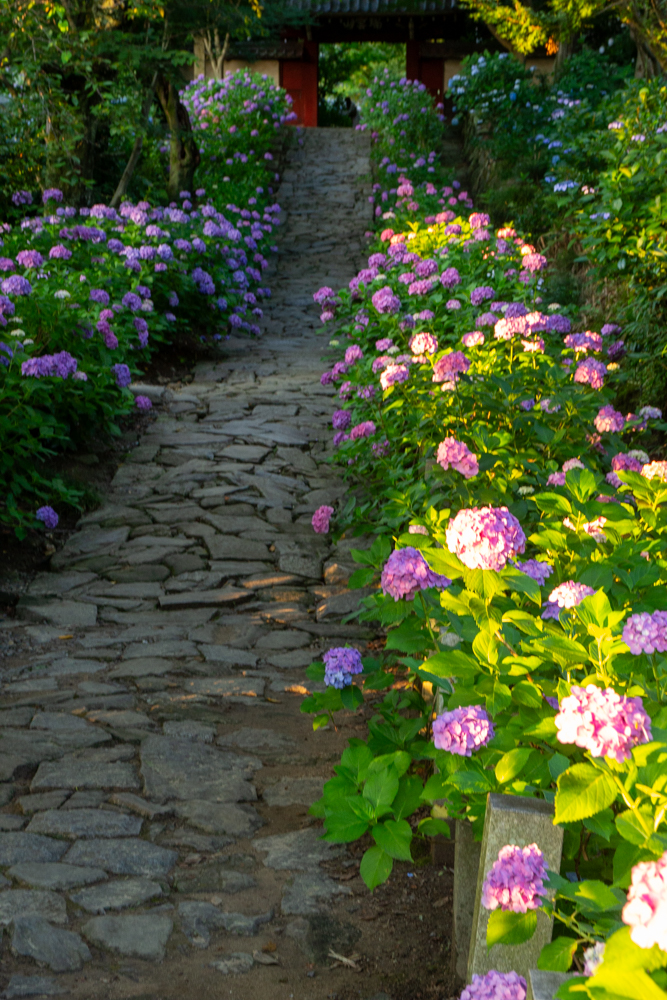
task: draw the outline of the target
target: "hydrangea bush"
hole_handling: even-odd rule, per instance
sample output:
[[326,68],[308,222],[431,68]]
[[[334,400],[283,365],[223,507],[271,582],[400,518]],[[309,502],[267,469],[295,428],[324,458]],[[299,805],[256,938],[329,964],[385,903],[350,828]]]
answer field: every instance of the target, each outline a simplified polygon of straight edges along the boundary
[[44,463],[56,453],[75,447],[93,436],[118,433],[118,419],[136,407],[144,411],[151,407],[146,396],[135,398],[128,387],[159,345],[186,337],[194,327],[202,338],[219,341],[228,331],[258,333],[263,301],[270,293],[263,275],[273,243],[272,231],[278,206],[271,202],[276,166],[263,158],[290,118],[288,97],[263,78],[242,72],[210,87],[198,81],[187,90],[193,118],[202,128],[216,119],[208,148],[225,149],[221,133],[230,117],[234,148],[247,148],[241,181],[236,173],[222,190],[182,191],[179,201],[163,207],[124,201],[117,210],[101,204],[78,209],[64,204],[60,190],[46,189],[39,200],[28,191],[17,191],[13,202],[26,214],[17,225],[2,224],[0,240],[0,433],[2,437],[0,521],[24,529],[36,523],[34,511],[40,504],[77,503],[77,493],[44,472]]
[[[467,818],[480,838],[489,791],[535,797],[554,803],[556,821],[564,827],[563,872],[546,871],[539,847],[507,846],[488,877],[489,944],[525,941],[533,932],[538,908],[555,917],[555,939],[541,953],[541,969],[587,971],[560,994],[581,993],[593,1000],[616,1000],[621,973],[625,998],[665,997],[667,957],[663,952],[667,845],[665,762],[667,758],[667,582],[666,539],[667,467],[655,448],[667,427],[657,406],[627,414],[617,402],[636,358],[617,349],[623,333],[613,316],[596,330],[585,330],[575,310],[542,299],[547,260],[510,227],[494,230],[484,213],[464,213],[451,220],[412,222],[406,231],[378,230],[366,268],[346,289],[315,292],[326,303],[325,330],[336,324],[323,384],[333,386],[332,458],[355,485],[354,495],[326,519],[333,532],[375,535],[371,549],[352,552],[359,565],[349,586],[378,588],[361,602],[360,620],[379,622],[388,632],[383,656],[363,659],[363,673],[347,676],[343,691],[333,686],[303,702],[318,726],[328,719],[326,702],[350,709],[365,699],[374,707],[366,739],[352,739],[312,813],[323,818],[328,841],[346,842],[371,834],[360,872],[371,890],[389,876],[395,859],[410,860],[412,839],[449,832],[448,821]],[[493,973],[467,986],[465,997],[524,996],[525,985]],[[325,664],[313,664],[308,676],[326,681]],[[400,367],[401,378],[382,378]]]

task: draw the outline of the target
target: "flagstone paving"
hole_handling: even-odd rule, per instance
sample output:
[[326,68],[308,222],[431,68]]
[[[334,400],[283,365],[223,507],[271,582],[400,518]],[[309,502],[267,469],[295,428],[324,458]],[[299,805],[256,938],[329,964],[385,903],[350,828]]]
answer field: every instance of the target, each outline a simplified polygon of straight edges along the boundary
[[[263,337],[228,340],[220,360],[198,364],[188,388],[150,387],[158,417],[118,470],[103,507],[89,514],[20,601],[18,619],[2,623],[0,635],[28,654],[4,660],[0,708],[0,925],[5,929],[3,962],[5,997],[67,993],[74,997],[217,997],[223,993],[238,996],[304,996],[308,962],[327,945],[349,951],[361,932],[326,915],[328,907],[353,892],[343,876],[330,877],[331,862],[345,863],[346,848],[325,843],[307,815],[344,743],[332,730],[313,734],[308,717],[299,714],[306,666],[329,646],[352,643],[363,649],[371,633],[357,625],[342,625],[336,600],[351,569],[348,541],[335,549],[309,525],[314,509],[346,492],[327,465],[332,390],[319,385],[324,344],[311,294],[319,285],[344,286],[360,266],[369,214],[369,140],[350,130],[309,130],[291,152],[278,197],[283,210]],[[317,996],[355,975],[345,968],[330,973]]]

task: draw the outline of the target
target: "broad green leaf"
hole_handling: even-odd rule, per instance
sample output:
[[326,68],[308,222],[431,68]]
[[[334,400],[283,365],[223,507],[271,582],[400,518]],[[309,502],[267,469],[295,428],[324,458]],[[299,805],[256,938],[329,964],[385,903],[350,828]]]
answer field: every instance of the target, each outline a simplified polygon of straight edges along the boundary
[[479,673],[479,665],[475,658],[458,649],[451,649],[432,656],[423,663],[420,669],[437,677],[454,677],[465,680],[474,676]]
[[387,820],[372,827],[371,833],[377,845],[381,848],[391,857],[398,860],[412,861],[410,846],[412,838],[412,830],[409,824],[405,819],[399,820]]
[[432,549],[423,554],[430,568],[435,572],[445,576],[453,580],[461,577],[465,569],[464,564],[459,560],[457,556],[450,552],[445,548],[440,549]]
[[358,780],[362,780],[368,767],[374,758],[372,752],[366,744],[362,741],[354,741],[344,751],[341,758],[341,764],[355,774]]
[[400,779],[398,791],[392,803],[392,811],[395,819],[404,819],[408,816],[412,815],[423,803],[422,798],[422,794],[424,790],[422,780],[418,777],[405,775]]
[[570,968],[574,954],[578,945],[577,939],[566,937],[559,937],[543,947],[537,962],[538,969],[542,970],[560,972],[567,972]]
[[412,759],[411,755],[405,751],[401,750],[375,757],[368,767],[368,775],[382,770],[391,765],[396,769],[399,777],[405,774],[410,766]]
[[334,843],[348,843],[358,839],[368,830],[370,824],[358,816],[350,809],[338,809],[334,812],[325,814],[325,821],[326,833],[324,839]]
[[511,591],[518,593],[524,594],[539,607],[541,604],[541,591],[538,583],[526,574],[519,570],[513,568],[503,570],[503,577],[509,584]]
[[360,689],[356,685],[352,684],[345,687],[341,690],[341,700],[343,705],[347,710],[352,711],[356,710],[363,702],[363,695]]
[[371,891],[379,885],[385,882],[391,873],[393,866],[393,859],[383,850],[378,846],[373,846],[365,851],[360,866],[360,873],[362,878],[367,886]]
[[465,586],[468,591],[477,595],[486,601],[490,601],[495,595],[502,592],[507,589],[508,583],[504,581],[500,574],[493,570],[483,570],[479,569],[475,570],[464,569],[463,576]]
[[555,823],[570,823],[594,815],[610,806],[616,799],[618,792],[617,787],[611,776],[588,764],[582,763],[573,765],[558,778],[558,790],[555,801]]
[[310,665],[306,670],[306,675],[308,679],[320,682],[323,681],[325,672],[325,666],[323,662],[317,661],[310,664]]
[[508,686],[498,681],[494,681],[492,693],[486,696],[486,705],[488,713],[493,717],[510,705],[511,701],[511,691]]
[[543,703],[541,690],[536,685],[529,681],[521,681],[512,687],[512,696],[514,701],[520,704],[535,708],[541,707]]
[[631,810],[627,810],[617,815],[615,821],[618,832],[625,840],[637,846],[644,846],[650,849],[660,850],[661,845],[660,840],[652,835],[653,829],[653,810],[649,807],[645,807],[636,812]]
[[488,951],[496,944],[511,945],[521,944],[530,939],[533,935],[537,925],[537,911],[529,910],[524,914],[496,909],[490,915],[488,920],[486,942]]
[[449,824],[444,820],[431,817],[427,817],[419,822],[418,827],[419,833],[425,836],[434,836],[441,835],[449,838],[451,833]]
[[387,636],[386,649],[394,649],[406,653],[421,652],[427,648],[430,643],[430,637],[419,621],[413,616],[404,621],[396,628],[391,630]]
[[364,787],[363,796],[371,803],[378,818],[389,810],[398,790],[399,784],[399,776],[394,766],[389,766],[385,770],[369,775]]
[[494,768],[497,780],[502,784],[512,781],[516,776],[520,774],[532,752],[531,748],[516,748],[503,755]]

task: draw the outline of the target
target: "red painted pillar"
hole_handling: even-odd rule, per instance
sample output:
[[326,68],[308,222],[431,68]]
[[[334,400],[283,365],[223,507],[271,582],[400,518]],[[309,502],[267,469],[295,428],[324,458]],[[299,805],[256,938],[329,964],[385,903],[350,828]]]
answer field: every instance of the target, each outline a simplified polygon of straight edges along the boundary
[[308,127],[317,127],[317,121],[318,103],[317,99],[319,43],[304,41],[303,60],[283,60],[280,65],[280,84],[289,94],[292,98],[292,109],[297,116],[296,124]]
[[304,68],[303,87],[304,101],[303,124],[307,127],[317,127],[318,121],[318,74],[319,42],[304,41]]
[[414,40],[408,40],[406,43],[406,78],[410,80],[419,80],[419,42]]

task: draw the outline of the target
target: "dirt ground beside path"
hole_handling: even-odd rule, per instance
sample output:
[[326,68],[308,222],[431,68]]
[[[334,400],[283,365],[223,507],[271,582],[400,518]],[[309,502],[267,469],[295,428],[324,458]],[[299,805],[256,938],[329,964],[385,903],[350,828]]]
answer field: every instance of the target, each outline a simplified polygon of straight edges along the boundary
[[16,618],[0,618],[0,736],[0,997],[69,995],[74,1000],[377,1000],[450,1000],[455,994],[449,974],[452,872],[426,856],[396,865],[389,881],[370,895],[358,874],[364,845],[330,845],[320,839],[322,825],[307,813],[351,737],[363,736],[371,702],[315,734],[299,703],[312,686],[304,669],[331,646],[352,644],[363,652],[376,635],[369,627],[342,622],[359,597],[345,588],[358,540],[344,539],[336,546],[312,532],[311,517],[317,506],[342,500],[347,490],[329,466],[333,390],[319,382],[325,345],[312,295],[320,285],[344,286],[362,264],[369,214],[369,138],[349,130],[309,130],[290,155],[278,198],[284,213],[276,236],[280,251],[268,280],[272,290],[260,340],[230,339],[220,360],[200,362],[187,386],[151,386],[158,415],[116,472],[102,508],[88,515],[19,601]]

